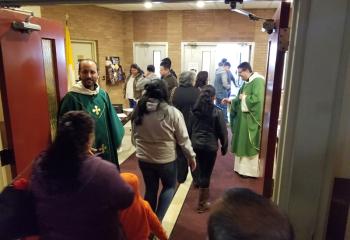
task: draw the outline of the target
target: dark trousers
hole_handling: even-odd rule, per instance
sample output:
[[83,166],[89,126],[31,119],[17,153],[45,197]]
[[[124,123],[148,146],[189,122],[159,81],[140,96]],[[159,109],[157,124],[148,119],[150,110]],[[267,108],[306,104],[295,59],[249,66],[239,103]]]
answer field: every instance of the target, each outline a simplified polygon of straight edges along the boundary
[[209,188],[210,182],[210,180],[214,166],[216,159],[217,151],[211,151],[194,149],[196,155],[199,179],[198,177],[198,184],[200,188]]
[[[160,221],[162,220],[172,200],[175,193],[177,180],[177,169],[175,161],[169,163],[163,164],[156,164],[145,162],[139,159],[139,166],[141,170],[143,177],[145,185],[145,195],[144,200],[148,201],[153,210],[157,215]],[[161,182],[163,187],[158,199],[159,179]]]
[[[178,144],[176,148],[177,158],[176,160],[177,164],[177,175],[178,183],[184,183],[186,180],[188,172],[188,163],[186,158],[180,146]],[[199,177],[199,171],[197,167],[194,171],[191,171],[193,182],[194,185],[198,185]],[[196,165],[198,165],[197,160],[196,161]]]
[[188,165],[187,160],[180,146],[178,144],[176,147],[176,151],[177,159],[176,157],[177,171],[177,180],[180,184],[181,183],[185,182],[187,177],[188,171]]

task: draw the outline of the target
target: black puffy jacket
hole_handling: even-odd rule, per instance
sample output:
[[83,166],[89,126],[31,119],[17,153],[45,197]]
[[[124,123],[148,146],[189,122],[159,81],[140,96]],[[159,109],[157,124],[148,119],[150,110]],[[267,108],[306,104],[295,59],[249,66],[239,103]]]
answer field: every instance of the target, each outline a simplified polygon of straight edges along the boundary
[[202,115],[197,112],[191,114],[188,128],[189,130],[189,135],[192,143],[193,149],[212,151],[218,151],[218,140],[220,140],[221,146],[221,151],[223,155],[227,153],[228,145],[227,127],[224,118],[222,111],[216,107],[214,107],[211,115]]

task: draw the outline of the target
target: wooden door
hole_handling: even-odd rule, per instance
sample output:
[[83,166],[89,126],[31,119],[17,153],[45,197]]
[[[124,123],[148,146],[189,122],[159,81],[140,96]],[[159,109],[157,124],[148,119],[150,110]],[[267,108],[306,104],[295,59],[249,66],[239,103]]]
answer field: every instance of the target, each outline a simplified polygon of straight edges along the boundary
[[54,21],[34,17],[30,19],[30,22],[41,26],[41,31],[34,31],[30,33],[15,30],[11,27],[12,21],[18,21],[22,22],[28,15],[15,12],[8,10],[0,10],[0,84],[2,105],[3,109],[5,134],[6,146],[13,154],[14,160],[11,164],[13,177],[24,170],[41,151],[45,149],[53,136],[55,128],[57,111],[59,100],[66,92],[67,80],[65,62],[64,39],[64,26]]
[[260,157],[262,165],[262,169],[264,169],[263,180],[263,196],[270,198],[273,192],[273,170],[275,154],[277,135],[278,120],[281,95],[281,90],[283,74],[285,54],[288,46],[288,35],[289,31],[288,27],[289,21],[290,3],[285,2],[281,2],[281,6],[275,13],[274,18],[276,26],[276,31],[270,34],[268,44],[268,55],[267,68],[265,100],[263,122]]

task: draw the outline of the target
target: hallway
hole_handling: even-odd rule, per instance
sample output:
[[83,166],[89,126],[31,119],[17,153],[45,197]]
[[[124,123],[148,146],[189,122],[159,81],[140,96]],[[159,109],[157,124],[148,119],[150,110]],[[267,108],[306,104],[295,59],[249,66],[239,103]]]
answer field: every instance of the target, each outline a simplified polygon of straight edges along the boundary
[[[206,239],[206,232],[207,220],[209,215],[208,213],[198,214],[195,212],[198,196],[198,190],[191,186],[175,226],[170,239],[175,240],[187,239],[200,240]],[[210,194],[210,199],[212,203],[221,196],[225,189],[235,187],[245,187],[253,190],[257,192],[262,192],[262,179],[242,178],[232,171],[233,167],[232,154],[228,153],[226,156],[222,156],[219,150],[211,181]]]
[[[208,213],[198,214],[195,212],[198,190],[191,186],[186,196],[179,216],[171,218],[171,223],[175,225],[172,230],[170,237],[171,240],[179,240],[186,239],[199,240],[206,239],[206,232],[207,220],[209,215]],[[233,158],[230,152],[225,156],[222,156],[219,150],[211,181],[210,199],[213,203],[227,188],[236,187],[245,187],[253,190],[257,192],[262,192],[262,179],[242,178],[233,172]],[[133,155],[121,165],[121,172],[132,172],[138,175],[141,180],[142,175],[139,169],[135,155]],[[144,193],[144,187],[142,179],[141,181],[141,192]],[[168,211],[173,211],[174,207],[170,206]],[[229,132],[229,140],[231,140],[231,135]]]

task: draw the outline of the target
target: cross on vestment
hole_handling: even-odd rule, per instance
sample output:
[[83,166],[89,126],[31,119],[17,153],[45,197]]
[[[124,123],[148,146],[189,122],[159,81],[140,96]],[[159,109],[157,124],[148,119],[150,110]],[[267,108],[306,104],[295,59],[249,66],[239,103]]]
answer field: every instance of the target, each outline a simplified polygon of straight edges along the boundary
[[94,108],[92,111],[93,112],[97,115],[99,115],[99,113],[101,110],[96,104]]
[[107,146],[104,144],[103,143],[99,149],[99,151],[103,153],[107,150]]

